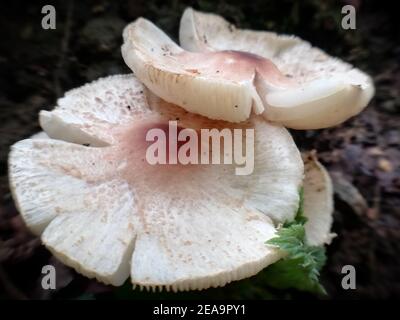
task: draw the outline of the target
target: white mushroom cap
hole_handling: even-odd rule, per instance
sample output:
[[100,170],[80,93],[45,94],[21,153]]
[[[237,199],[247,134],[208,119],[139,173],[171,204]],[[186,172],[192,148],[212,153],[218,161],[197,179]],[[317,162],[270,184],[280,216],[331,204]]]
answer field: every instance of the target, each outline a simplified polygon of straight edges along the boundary
[[[310,151],[301,153],[304,163],[305,171],[303,184],[304,194],[303,193],[305,211],[303,215],[307,217],[306,232],[307,240],[309,244],[318,246],[320,245],[329,244],[332,238],[336,235],[330,232],[330,231],[333,220],[332,214],[334,205],[333,196],[333,186],[331,178],[325,167],[319,162],[315,151]],[[42,131],[31,136],[30,139],[50,139],[46,133]]]
[[255,86],[265,108],[264,115],[269,120],[280,123],[288,127],[298,129],[317,129],[336,125],[359,113],[368,104],[374,93],[374,88],[371,78],[367,75],[349,64],[328,55],[320,49],[313,47],[307,42],[295,36],[279,35],[275,33],[237,29],[219,15],[198,12],[188,7],[182,17],[180,27],[180,42],[183,49],[195,52],[216,52],[228,50],[247,52],[270,60],[281,73],[292,80],[291,84],[276,88],[272,88],[265,77],[260,76],[255,78]]
[[333,188],[331,179],[327,171],[317,159],[315,152],[302,153],[302,157],[304,161],[305,169],[305,177],[303,186],[304,194],[304,216],[307,217],[307,221],[305,225],[306,237],[309,244],[318,246],[330,243],[332,238],[334,235],[330,232],[333,219]]
[[[239,122],[248,119],[252,110],[259,115],[264,109],[261,99],[255,89],[254,84],[255,72],[252,59],[243,60],[234,53],[208,54],[186,52],[176,44],[164,33],[151,22],[140,17],[134,22],[128,25],[123,32],[124,42],[122,49],[122,54],[126,63],[133,71],[136,77],[158,96],[167,101],[180,106],[186,110],[212,119]],[[264,69],[275,76],[274,66],[267,65]]]
[[36,133],[29,137],[29,139],[49,139],[49,136],[43,131],[39,131],[41,132]]
[[44,128],[50,137],[86,143],[88,138],[104,147],[89,147],[55,139],[25,139],[13,145],[9,158],[9,171],[12,194],[27,225],[37,234],[41,234],[43,243],[63,262],[85,275],[113,285],[121,285],[130,274],[132,283],[149,288],[163,288],[175,290],[201,289],[223,285],[231,281],[249,277],[280,258],[282,254],[275,248],[265,245],[265,241],[274,236],[276,224],[293,218],[298,206],[298,189],[303,179],[303,162],[291,137],[285,129],[255,118],[235,128],[255,128],[255,170],[250,176],[235,176],[235,165],[152,166],[144,161],[145,144],[142,139],[147,128],[161,126],[168,120],[179,118],[178,124],[190,128],[224,127],[233,128],[233,124],[213,121],[190,114],[151,95],[133,76],[108,77],[67,93],[59,102],[59,106],[50,112],[42,112],[46,119]]
[[109,82],[103,79],[98,80],[67,92],[64,97],[58,99],[56,108],[51,111],[41,111],[39,117],[40,124],[44,131],[52,138],[80,144],[88,144],[92,146],[106,146],[114,143],[116,131],[122,126],[128,124],[141,115],[150,112],[146,101],[146,97],[143,92],[144,88],[140,82],[135,80],[128,80],[132,77],[120,76],[114,76],[107,79],[113,79],[113,87],[110,87]]

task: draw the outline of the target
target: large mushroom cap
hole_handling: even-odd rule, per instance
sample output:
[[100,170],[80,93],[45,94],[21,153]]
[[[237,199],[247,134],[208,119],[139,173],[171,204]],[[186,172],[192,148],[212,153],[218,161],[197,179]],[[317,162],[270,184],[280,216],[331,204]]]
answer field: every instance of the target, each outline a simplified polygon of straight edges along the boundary
[[[108,77],[69,92],[61,99],[53,111],[41,113],[41,124],[49,137],[58,139],[27,139],[13,145],[9,158],[9,173],[12,193],[18,207],[27,224],[35,233],[40,234],[43,242],[60,260],[85,275],[113,285],[121,285],[130,274],[133,283],[151,288],[162,287],[175,290],[199,289],[221,285],[253,275],[282,256],[279,251],[264,244],[275,234],[275,225],[287,220],[292,220],[298,206],[298,190],[303,177],[303,162],[291,137],[285,129],[254,118],[238,126],[229,123],[212,121],[189,113],[152,96],[134,77],[130,75]],[[235,176],[235,165],[150,165],[144,160],[147,143],[143,139],[148,128],[164,128],[166,121],[178,119],[178,126],[186,128],[255,128],[254,172],[247,176]],[[96,145],[85,146],[81,143]]]
[[273,63],[282,74],[292,81],[279,87],[272,87],[267,77],[258,72],[255,81],[255,86],[265,108],[264,115],[269,120],[280,123],[288,127],[298,129],[314,129],[332,126],[340,123],[357,114],[367,105],[374,93],[374,87],[369,76],[349,64],[328,55],[320,49],[313,47],[307,42],[295,36],[279,35],[275,33],[237,29],[231,24],[218,15],[198,12],[188,7],[181,18],[180,31],[180,42],[182,47],[188,51],[208,53],[232,50],[254,54]]
[[305,177],[303,186],[304,194],[304,216],[308,219],[305,225],[306,237],[309,244],[318,246],[320,245],[329,244],[333,236],[331,232],[333,208],[333,188],[331,179],[328,172],[318,160],[315,151],[302,153],[302,157],[304,161],[305,169]]

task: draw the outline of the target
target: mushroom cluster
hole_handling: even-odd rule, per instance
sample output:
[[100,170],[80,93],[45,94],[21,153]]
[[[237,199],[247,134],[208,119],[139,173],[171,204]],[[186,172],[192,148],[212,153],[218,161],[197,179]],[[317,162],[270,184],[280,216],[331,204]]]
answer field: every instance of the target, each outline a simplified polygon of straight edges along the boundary
[[[140,18],[125,28],[122,56],[134,74],[107,77],[67,92],[52,111],[40,111],[40,124],[44,132],[14,144],[9,155],[9,176],[13,198],[28,227],[41,238],[44,245],[62,262],[84,275],[115,286],[121,285],[130,277],[132,284],[150,289],[193,290],[219,286],[254,275],[266,267],[288,257],[288,252],[266,242],[278,236],[280,230],[297,219],[302,193],[305,201],[301,206],[307,246],[322,246],[330,242],[333,204],[331,182],[327,172],[317,159],[315,153],[300,153],[286,127],[301,129],[322,128],[338,124],[361,111],[371,99],[374,89],[369,77],[350,65],[328,55],[297,37],[277,35],[273,33],[237,29],[219,16],[197,12],[188,7],[183,14],[180,27],[180,47],[148,20]],[[254,171],[248,175],[236,175],[234,164],[180,164],[154,165],[146,162],[146,151],[149,145],[145,134],[152,128],[165,129],[169,121],[177,121],[179,128],[204,129],[254,129]]]

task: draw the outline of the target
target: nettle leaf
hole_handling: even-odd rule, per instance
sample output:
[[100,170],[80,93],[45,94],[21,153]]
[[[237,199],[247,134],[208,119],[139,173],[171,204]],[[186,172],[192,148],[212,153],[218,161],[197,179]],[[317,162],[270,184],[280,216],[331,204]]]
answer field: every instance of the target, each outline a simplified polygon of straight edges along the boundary
[[320,270],[321,270],[326,261],[325,248],[321,246],[309,246],[306,241],[304,224],[307,220],[303,213],[303,190],[300,190],[300,201],[299,208],[294,221],[283,225],[277,232],[277,236],[267,241],[266,244],[278,247],[282,250],[287,253],[287,256],[267,268],[265,272],[268,284],[273,287],[283,289],[294,288],[319,294],[326,294],[325,290],[319,281]]

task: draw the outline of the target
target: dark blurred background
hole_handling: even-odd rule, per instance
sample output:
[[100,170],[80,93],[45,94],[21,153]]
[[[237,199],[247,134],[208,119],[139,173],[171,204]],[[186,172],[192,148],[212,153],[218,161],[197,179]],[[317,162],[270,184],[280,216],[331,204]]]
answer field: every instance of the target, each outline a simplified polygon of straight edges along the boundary
[[[14,0],[0,3],[0,240],[0,299],[66,299],[143,298],[250,298],[316,299],[313,295],[292,290],[278,291],[267,287],[261,273],[255,277],[217,289],[181,294],[155,294],[132,291],[129,284],[117,289],[105,286],[83,277],[56,261],[34,236],[28,232],[17,212],[9,192],[7,177],[7,156],[11,144],[40,130],[37,119],[38,110],[52,108],[58,98],[67,90],[106,75],[131,72],[124,64],[120,54],[121,32],[125,24],[142,15],[154,22],[176,40],[181,12],[188,5],[201,10],[219,13],[240,27],[265,30],[298,35],[331,54],[351,63],[372,75],[376,86],[376,95],[370,105],[362,114],[340,126],[330,129],[303,132],[291,131],[301,149],[317,149],[320,159],[332,173],[335,189],[335,208],[333,229],[338,235],[328,249],[328,261],[322,273],[322,281],[328,292],[328,299],[400,298],[400,42],[400,24],[395,1],[354,0],[350,1],[286,0],[216,1],[209,0],[181,1],[136,0],[132,1],[26,1]],[[41,267],[47,263],[57,267],[57,290],[45,291],[41,289]],[[341,267],[348,264],[354,265],[357,272],[357,290],[346,290],[341,289]],[[357,8],[356,30],[342,30],[341,25],[341,7],[347,3]],[[43,30],[41,7],[46,4],[54,4],[57,14],[57,30]]]

